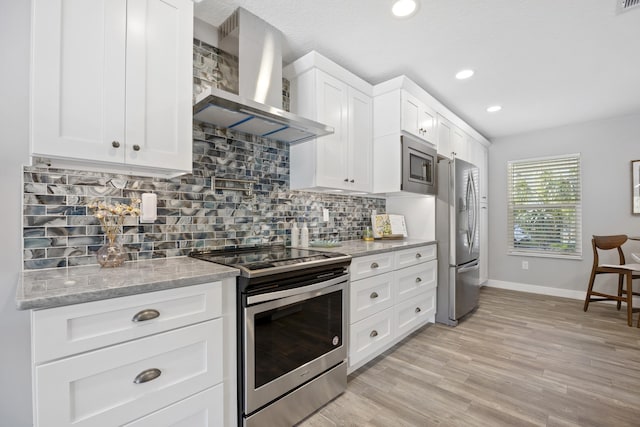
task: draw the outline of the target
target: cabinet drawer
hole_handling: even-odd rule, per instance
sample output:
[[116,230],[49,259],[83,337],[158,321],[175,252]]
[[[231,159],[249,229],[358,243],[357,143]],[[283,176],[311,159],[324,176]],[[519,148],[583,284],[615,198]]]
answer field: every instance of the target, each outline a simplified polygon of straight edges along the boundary
[[[222,304],[221,282],[207,284],[147,293],[125,297],[36,311],[32,312],[33,344],[33,358],[36,364],[46,361],[114,344],[215,318],[221,316]],[[141,313],[142,319],[133,320],[135,316]],[[152,318],[144,321],[145,315]]]
[[350,267],[351,280],[353,281],[379,274],[385,273],[394,270],[394,254],[391,252],[379,254],[353,258]]
[[396,268],[401,268],[422,263],[431,260],[436,259],[437,255],[437,246],[434,244],[399,251],[395,253],[396,259]]
[[223,395],[223,384],[218,385],[163,409],[125,425],[124,427],[223,427],[224,420]]
[[352,366],[376,352],[394,339],[394,312],[393,308],[389,308],[352,325],[350,329],[349,364]]
[[395,271],[396,287],[396,302],[400,302],[412,298],[428,289],[433,289],[437,287],[437,260],[432,260],[424,263],[405,268]]
[[416,327],[425,323],[435,314],[436,304],[436,289],[434,288],[425,292],[410,300],[401,303],[395,306],[395,320],[397,327],[397,331],[396,335],[400,337],[410,332]]
[[393,288],[394,274],[391,272],[351,282],[350,287],[350,323],[355,323],[375,313],[388,308],[392,306],[394,301],[392,289]]
[[[136,419],[217,384],[222,381],[222,318],[209,321],[61,360],[35,367],[35,382],[36,422],[39,427],[88,426],[94,427],[119,425]],[[150,374],[145,380],[143,373],[152,374],[152,369],[161,375],[154,378]]]

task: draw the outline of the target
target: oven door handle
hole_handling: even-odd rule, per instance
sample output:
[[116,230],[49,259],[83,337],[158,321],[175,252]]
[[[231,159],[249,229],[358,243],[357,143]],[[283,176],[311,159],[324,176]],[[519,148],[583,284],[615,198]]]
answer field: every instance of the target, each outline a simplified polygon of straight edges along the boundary
[[315,291],[341,283],[348,281],[350,275],[346,274],[335,278],[306,286],[288,289],[280,291],[269,292],[247,297],[247,303],[248,305],[275,300],[297,295]]

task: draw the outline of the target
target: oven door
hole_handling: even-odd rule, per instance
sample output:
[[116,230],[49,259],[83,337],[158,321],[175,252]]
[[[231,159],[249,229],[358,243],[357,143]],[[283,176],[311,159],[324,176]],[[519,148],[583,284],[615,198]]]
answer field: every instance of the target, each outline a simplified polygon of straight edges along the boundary
[[422,194],[436,194],[436,175],[435,171],[437,159],[437,151],[425,143],[403,135],[401,136],[402,144],[402,190]]
[[244,414],[248,415],[270,402],[310,380],[345,360],[347,355],[345,340],[346,321],[345,316],[345,295],[349,274],[340,277],[303,287],[259,295],[253,298],[260,300],[279,298],[252,304],[251,296],[243,309],[244,315]]

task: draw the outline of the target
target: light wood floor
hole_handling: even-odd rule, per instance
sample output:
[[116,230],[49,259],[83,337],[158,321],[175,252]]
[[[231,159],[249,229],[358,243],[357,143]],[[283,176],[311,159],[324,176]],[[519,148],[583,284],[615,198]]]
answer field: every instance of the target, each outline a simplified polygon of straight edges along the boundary
[[627,327],[624,307],[619,313],[612,304],[592,303],[587,313],[582,312],[582,301],[488,288],[483,288],[478,310],[455,328],[438,324],[427,326],[350,376],[347,391],[301,423],[305,427],[354,426],[492,426],[640,426],[640,330],[635,327]]

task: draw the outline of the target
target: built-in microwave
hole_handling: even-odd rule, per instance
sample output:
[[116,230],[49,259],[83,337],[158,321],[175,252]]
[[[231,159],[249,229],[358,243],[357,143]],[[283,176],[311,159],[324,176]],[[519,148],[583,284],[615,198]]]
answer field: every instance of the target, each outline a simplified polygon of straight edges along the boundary
[[437,154],[436,149],[427,143],[405,135],[401,135],[402,157],[402,181],[401,190],[415,193],[433,195],[437,194],[436,177]]

